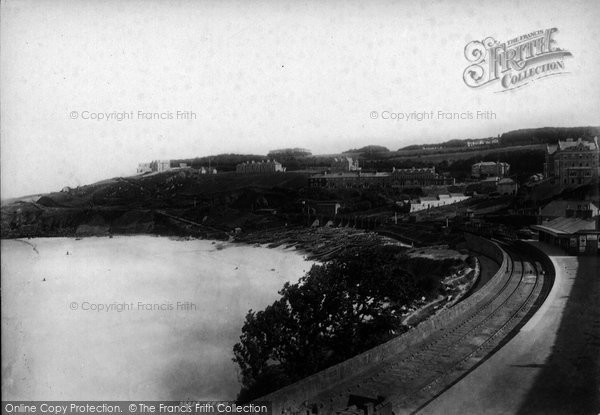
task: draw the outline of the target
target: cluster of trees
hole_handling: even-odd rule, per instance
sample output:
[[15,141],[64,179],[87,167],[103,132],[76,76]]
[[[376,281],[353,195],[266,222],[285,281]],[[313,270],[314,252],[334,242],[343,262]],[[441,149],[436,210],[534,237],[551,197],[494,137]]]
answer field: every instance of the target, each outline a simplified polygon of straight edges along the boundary
[[364,155],[370,155],[390,152],[390,150],[384,146],[376,145],[369,145],[356,149],[351,149],[343,152],[343,154],[352,153],[358,153]]
[[[467,139],[453,139],[440,143],[427,144],[411,145],[403,147],[398,150],[399,152],[413,150],[420,150],[425,147],[429,147],[433,146],[446,149],[467,148],[467,141],[474,140],[471,138]],[[485,137],[489,139],[494,137]]]
[[312,154],[310,150],[302,148],[287,148],[283,149],[272,150],[266,155],[271,158],[285,159],[289,158],[302,157],[311,156]]
[[600,127],[566,127],[562,128],[554,127],[543,127],[545,128],[527,129],[515,130],[502,134],[500,138],[500,144],[507,146],[550,143],[554,144],[561,140],[565,140],[568,138],[578,139],[579,137],[587,139],[600,135]]
[[239,343],[234,346],[234,361],[239,365],[242,387],[237,399],[242,402],[257,398],[382,343],[407,330],[401,323],[402,306],[406,306],[422,296],[430,297],[438,294],[442,275],[459,262],[454,260],[438,261],[426,258],[409,258],[400,247],[375,245],[347,250],[336,259],[321,265],[314,265],[308,273],[295,284],[286,283],[280,292],[281,298],[262,311],[250,310],[246,317]]

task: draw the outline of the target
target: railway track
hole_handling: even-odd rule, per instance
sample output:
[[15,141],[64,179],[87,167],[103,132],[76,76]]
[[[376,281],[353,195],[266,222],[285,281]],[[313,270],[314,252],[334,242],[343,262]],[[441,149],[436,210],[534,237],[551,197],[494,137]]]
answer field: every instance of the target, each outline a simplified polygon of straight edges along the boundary
[[374,407],[387,414],[391,409],[396,414],[416,412],[479,365],[512,337],[542,303],[549,291],[551,284],[540,264],[535,258],[527,257],[509,243],[499,243],[509,257],[507,270],[497,282],[497,288],[470,310],[432,333],[422,343],[404,350],[369,369],[320,393],[305,404],[323,413],[343,412],[347,406],[350,395],[371,399],[379,403]]

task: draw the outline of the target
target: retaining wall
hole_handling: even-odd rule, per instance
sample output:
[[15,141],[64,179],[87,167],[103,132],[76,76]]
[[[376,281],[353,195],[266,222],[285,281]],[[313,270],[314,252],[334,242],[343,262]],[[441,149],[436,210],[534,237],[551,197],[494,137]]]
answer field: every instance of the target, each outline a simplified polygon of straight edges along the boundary
[[540,248],[530,243],[523,241],[519,240],[514,242],[514,245],[517,246],[520,251],[526,253],[530,257],[534,258],[538,260],[542,266],[545,272],[545,276],[550,282],[550,287],[554,282],[555,274],[555,270],[554,265],[552,261],[548,255]]
[[474,234],[469,233],[465,233],[465,238],[468,246],[470,250],[474,252],[479,254],[484,255],[492,259],[499,264],[501,264],[503,260],[503,252],[498,246],[498,245],[486,239]]
[[401,335],[389,341],[333,366],[276,391],[256,400],[260,401],[271,401],[273,405],[273,414],[277,415],[286,412],[298,412],[303,408],[303,404],[319,393],[363,372],[410,347],[415,346],[427,340],[429,336],[440,328],[460,317],[468,310],[476,307],[487,300],[489,295],[496,291],[504,282],[504,275],[510,266],[507,254],[495,243],[475,235],[467,234],[467,244],[472,251],[485,255],[497,261],[500,267],[496,274],[481,289],[453,307],[444,310]]

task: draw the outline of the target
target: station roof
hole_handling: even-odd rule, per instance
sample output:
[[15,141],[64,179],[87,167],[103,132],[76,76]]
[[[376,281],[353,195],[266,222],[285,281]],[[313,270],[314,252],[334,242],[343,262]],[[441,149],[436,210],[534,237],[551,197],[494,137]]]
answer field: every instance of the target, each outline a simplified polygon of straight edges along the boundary
[[549,221],[544,222],[540,225],[535,225],[531,228],[541,231],[549,233],[555,236],[565,235],[571,235],[581,231],[592,231],[596,229],[596,220],[589,220],[578,218],[573,218],[559,217]]

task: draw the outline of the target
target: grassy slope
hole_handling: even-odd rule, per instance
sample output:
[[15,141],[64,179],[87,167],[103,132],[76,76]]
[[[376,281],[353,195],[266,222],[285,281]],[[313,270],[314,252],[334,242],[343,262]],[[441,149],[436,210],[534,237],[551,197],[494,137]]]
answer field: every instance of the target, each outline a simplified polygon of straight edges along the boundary
[[546,146],[545,144],[533,144],[533,145],[502,147],[492,147],[484,149],[461,151],[452,150],[443,152],[429,151],[425,152],[421,150],[417,151],[413,151],[395,152],[393,157],[391,159],[405,160],[408,159],[417,159],[422,161],[435,162],[440,162],[446,160],[450,161],[461,160],[480,156],[484,156],[492,153],[505,152],[511,152],[529,150],[544,150]]

